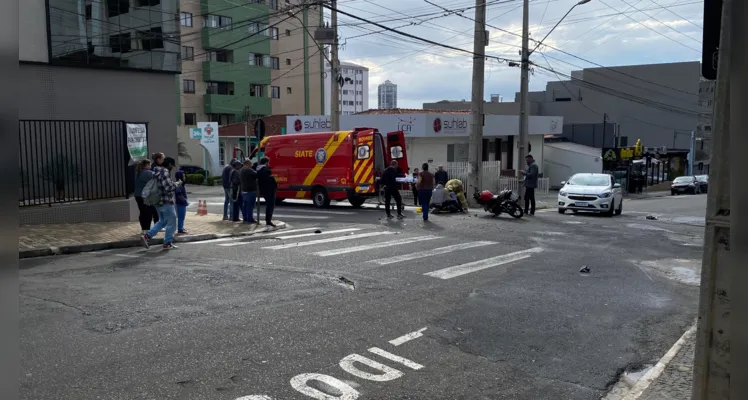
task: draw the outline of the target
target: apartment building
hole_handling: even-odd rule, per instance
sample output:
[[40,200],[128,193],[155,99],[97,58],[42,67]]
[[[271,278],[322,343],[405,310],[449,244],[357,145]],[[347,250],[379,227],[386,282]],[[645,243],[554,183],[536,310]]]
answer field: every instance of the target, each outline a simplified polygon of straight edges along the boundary
[[397,109],[397,85],[388,80],[378,86],[378,109]]
[[696,132],[695,155],[695,162],[694,169],[695,173],[709,173],[711,149],[713,135],[712,128],[715,95],[716,81],[704,80],[699,81],[699,102],[700,114]]
[[323,54],[311,35],[323,16],[320,6],[302,6],[303,0],[252,0],[239,2],[226,0],[181,0],[179,20],[182,35],[181,52],[182,73],[179,79],[180,102],[179,113],[180,136],[198,122],[215,122],[222,125],[243,121],[246,110],[250,118],[282,114],[317,114],[322,112],[323,92]]
[[[128,221],[138,214],[134,200],[125,198],[132,190],[128,168],[134,156],[129,152],[127,122],[137,126],[146,137],[148,151],[160,151],[170,155],[177,154],[177,134],[173,116],[178,97],[173,86],[181,68],[179,60],[180,38],[176,17],[179,7],[178,0],[26,0],[19,2],[19,81],[23,89],[18,94],[20,165],[22,179],[19,195],[22,223],[49,223],[99,221]],[[42,178],[31,172],[40,168],[48,172]],[[58,207],[33,207],[53,203]],[[84,200],[107,200],[90,202]]]
[[[353,63],[340,61],[340,73],[343,80],[343,85],[340,89],[339,94],[339,104],[341,115],[350,115],[369,110],[369,92],[368,88],[369,80],[369,68]],[[332,76],[329,63],[326,64],[325,85],[325,115],[331,115],[331,103],[330,99]]]

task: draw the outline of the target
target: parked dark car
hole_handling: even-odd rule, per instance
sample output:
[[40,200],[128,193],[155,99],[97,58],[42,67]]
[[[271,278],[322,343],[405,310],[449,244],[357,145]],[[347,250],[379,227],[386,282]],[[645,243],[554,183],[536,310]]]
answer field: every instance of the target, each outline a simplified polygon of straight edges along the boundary
[[671,185],[671,195],[686,194],[701,194],[701,185],[695,176],[682,176],[674,179]]
[[184,172],[186,174],[205,174],[205,170],[201,167],[196,166],[192,165],[180,165],[180,170]]
[[696,178],[699,183],[700,187],[702,193],[707,193],[708,191],[708,175],[697,175]]

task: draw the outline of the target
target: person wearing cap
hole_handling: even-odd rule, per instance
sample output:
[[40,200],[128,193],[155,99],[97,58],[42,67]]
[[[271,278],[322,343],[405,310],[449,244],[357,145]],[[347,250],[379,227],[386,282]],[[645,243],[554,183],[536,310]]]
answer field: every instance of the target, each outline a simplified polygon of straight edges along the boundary
[[224,168],[221,175],[222,179],[222,185],[224,189],[225,197],[223,213],[223,220],[226,221],[234,218],[234,216],[229,212],[233,212],[233,203],[231,199],[231,175],[234,170],[233,163],[237,161],[236,159],[232,159]]
[[188,231],[184,227],[184,223],[186,216],[187,208],[189,204],[187,197],[187,194],[185,186],[185,172],[180,170],[175,175],[176,181],[178,185],[176,189],[175,194],[177,217],[177,234],[180,235],[188,234]]

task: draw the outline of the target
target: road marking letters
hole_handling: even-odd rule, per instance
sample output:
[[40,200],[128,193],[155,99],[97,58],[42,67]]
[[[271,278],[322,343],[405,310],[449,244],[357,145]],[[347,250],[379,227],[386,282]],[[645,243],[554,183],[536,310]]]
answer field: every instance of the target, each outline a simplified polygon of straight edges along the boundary
[[417,331],[411,332],[388,342],[394,346],[399,346],[409,341],[419,338],[423,336],[423,332],[428,328],[425,327]]

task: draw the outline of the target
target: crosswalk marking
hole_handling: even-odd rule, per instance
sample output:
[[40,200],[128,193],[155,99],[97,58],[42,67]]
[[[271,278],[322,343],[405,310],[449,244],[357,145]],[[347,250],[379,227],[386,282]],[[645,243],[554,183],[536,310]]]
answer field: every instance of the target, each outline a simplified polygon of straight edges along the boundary
[[401,245],[421,241],[432,240],[442,238],[438,236],[421,236],[415,237],[407,238],[384,242],[368,244],[345,248],[317,252],[312,254],[324,257],[350,253],[386,247]]
[[[277,214],[273,213],[273,218],[284,219],[282,218],[291,219],[301,219],[320,220],[324,220],[332,218],[330,216],[318,215],[312,215],[290,214]],[[264,216],[264,212],[262,215]]]
[[342,236],[296,243],[291,243],[287,244],[264,247],[262,248],[266,249],[270,249],[275,250],[314,245],[347,240],[357,239],[376,236],[389,234],[392,232],[384,231],[380,231],[376,232],[369,232],[351,235]]
[[530,257],[534,254],[542,252],[544,248],[538,247],[515,252],[495,257],[446,268],[423,274],[425,275],[441,279],[449,279],[470,273],[525,259]]
[[326,231],[320,231],[320,233],[308,233],[292,235],[288,235],[278,236],[278,238],[283,240],[288,239],[298,238],[311,236],[326,235],[340,233],[348,232],[357,231],[361,230],[361,228],[346,228],[342,229]]
[[386,265],[420,258],[448,253],[454,251],[496,244],[496,242],[486,241],[479,241],[475,242],[469,242],[443,247],[436,248],[429,250],[403,255],[386,258],[382,259],[374,260],[370,261],[380,265]]

